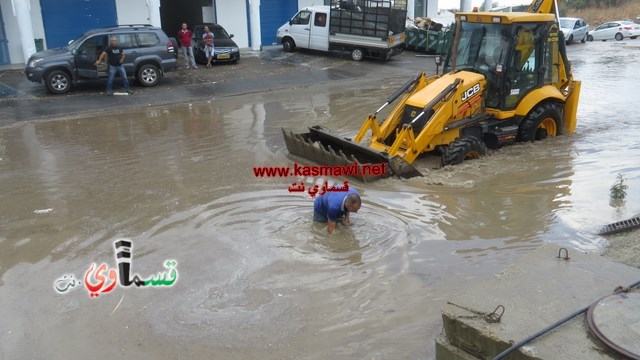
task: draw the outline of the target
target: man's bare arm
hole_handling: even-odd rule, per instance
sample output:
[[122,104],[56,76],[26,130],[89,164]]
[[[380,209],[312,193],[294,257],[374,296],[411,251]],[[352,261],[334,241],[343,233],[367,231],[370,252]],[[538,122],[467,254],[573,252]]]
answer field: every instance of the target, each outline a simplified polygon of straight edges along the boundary
[[329,220],[328,222],[327,229],[329,233],[332,233],[336,226],[336,222]]
[[96,61],[95,65],[99,65],[104,59],[107,55],[107,53],[103,51],[99,57],[100,58]]

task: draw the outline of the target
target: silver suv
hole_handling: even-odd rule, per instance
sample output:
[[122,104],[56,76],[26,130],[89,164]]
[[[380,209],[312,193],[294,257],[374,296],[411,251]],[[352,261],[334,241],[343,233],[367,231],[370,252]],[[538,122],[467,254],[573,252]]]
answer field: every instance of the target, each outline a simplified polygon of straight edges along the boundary
[[77,39],[72,41],[66,47],[51,49],[34,54],[29,58],[25,72],[27,79],[39,83],[44,81],[47,88],[52,94],[60,94],[67,93],[72,86],[83,80],[92,79],[99,79],[108,77],[108,70],[106,66],[96,67],[95,63],[102,52],[109,44],[109,37],[117,37],[119,46],[125,51],[124,66],[128,76],[135,77],[141,85],[149,87],[157,84],[165,72],[177,70],[177,54],[175,41],[168,38],[166,34],[159,28],[148,25],[121,25],[119,26],[90,30]]

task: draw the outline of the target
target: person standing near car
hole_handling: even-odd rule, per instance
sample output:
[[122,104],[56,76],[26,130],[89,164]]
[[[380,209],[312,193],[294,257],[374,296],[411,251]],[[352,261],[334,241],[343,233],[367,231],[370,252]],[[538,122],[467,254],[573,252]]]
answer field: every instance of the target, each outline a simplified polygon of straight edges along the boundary
[[186,22],[182,22],[181,28],[178,32],[177,37],[181,47],[186,69],[189,69],[189,61],[193,69],[197,69],[193,52],[193,49],[191,45],[192,33],[188,28]]
[[207,67],[210,68],[212,67],[211,62],[213,58],[214,54],[214,35],[209,29],[206,25],[204,28],[204,33],[202,37],[203,38],[204,50],[205,54],[207,57]]
[[105,58],[108,58],[109,70],[109,74],[106,91],[108,96],[113,95],[112,87],[116,72],[120,75],[127,93],[132,95],[133,93],[130,88],[125,69],[123,64],[125,57],[124,51],[118,44],[117,37],[110,37],[110,45],[104,49],[99,58],[95,63],[96,66],[103,62]]

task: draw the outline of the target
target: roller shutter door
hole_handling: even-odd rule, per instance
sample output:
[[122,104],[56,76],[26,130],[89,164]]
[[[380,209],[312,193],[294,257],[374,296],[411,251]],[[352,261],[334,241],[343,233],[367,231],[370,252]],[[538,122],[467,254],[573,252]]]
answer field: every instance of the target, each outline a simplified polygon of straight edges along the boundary
[[115,0],[40,0],[45,33],[46,37],[47,48],[52,48],[66,46],[69,41],[76,38],[86,31],[92,29],[110,26],[117,25],[117,20]]
[[261,38],[261,42],[263,46],[269,46],[276,42],[276,33],[277,29],[291,18],[298,10],[298,0],[261,0],[260,5],[260,16]]

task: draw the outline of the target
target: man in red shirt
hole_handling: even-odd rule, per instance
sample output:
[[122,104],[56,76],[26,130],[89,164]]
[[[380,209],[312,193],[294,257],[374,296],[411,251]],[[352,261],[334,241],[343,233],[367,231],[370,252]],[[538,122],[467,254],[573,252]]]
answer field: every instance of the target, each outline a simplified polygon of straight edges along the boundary
[[197,69],[194,56],[193,54],[193,50],[191,45],[192,33],[187,27],[187,23],[182,22],[182,28],[178,31],[177,38],[181,47],[184,59],[186,68],[189,69],[189,62],[191,62],[193,69]]

